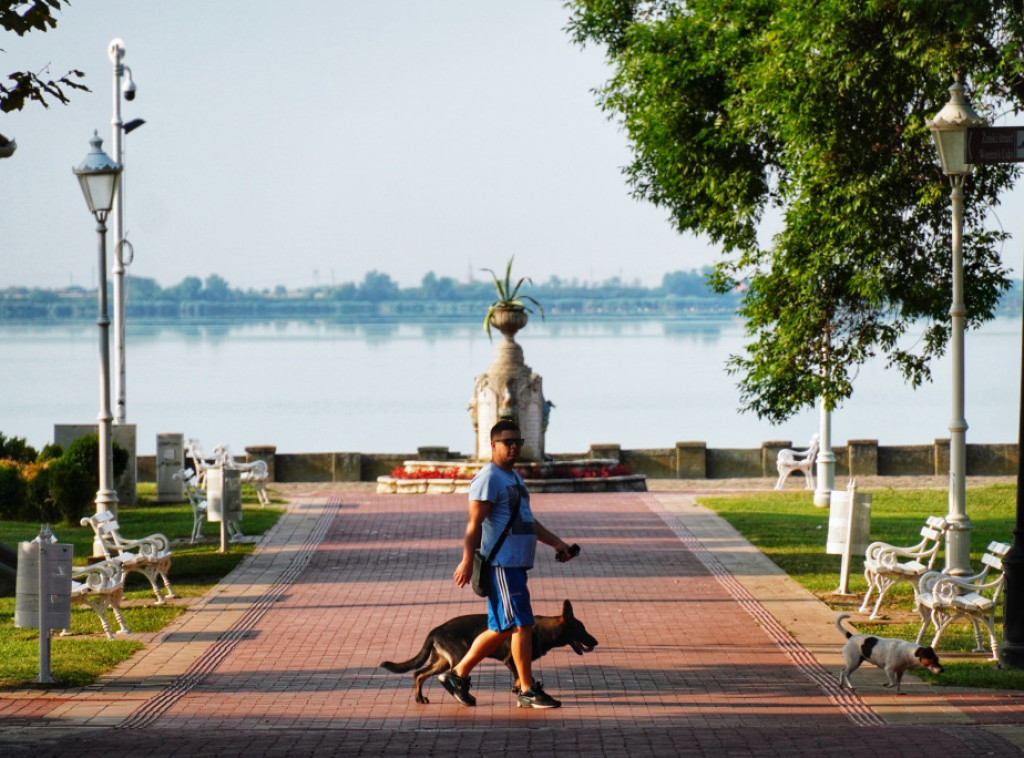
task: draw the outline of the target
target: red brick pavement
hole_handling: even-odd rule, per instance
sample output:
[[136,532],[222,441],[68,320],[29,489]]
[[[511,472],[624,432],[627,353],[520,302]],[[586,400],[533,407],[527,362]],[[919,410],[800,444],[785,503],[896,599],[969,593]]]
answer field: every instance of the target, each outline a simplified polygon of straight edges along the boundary
[[[117,727],[59,732],[47,717],[46,698],[26,698],[21,709],[0,708],[4,726],[25,725],[25,739],[0,743],[4,755],[57,755],[70,748],[76,757],[144,749],[147,755],[303,755],[327,748],[340,755],[388,752],[408,755],[570,751],[585,755],[873,755],[907,755],[937,741],[952,755],[1021,755],[1009,742],[976,726],[885,725],[858,697],[836,690],[831,672],[824,672],[688,533],[683,523],[645,494],[534,495],[534,510],[549,529],[584,546],[581,558],[563,566],[543,545],[530,585],[537,613],[554,615],[567,597],[600,645],[580,658],[564,647],[535,663],[535,673],[565,705],[556,711],[515,709],[505,668],[486,661],[473,674],[476,709],[458,705],[433,681],[425,686],[430,705],[414,703],[411,674],[396,675],[379,668],[380,661],[411,658],[429,629],[454,615],[481,611],[482,601],[452,582],[465,522],[465,496],[410,496],[346,493],[324,514],[320,538],[296,555],[289,575],[271,589],[181,679],[157,694]],[[1002,717],[1017,720],[1021,711],[1017,700]]]

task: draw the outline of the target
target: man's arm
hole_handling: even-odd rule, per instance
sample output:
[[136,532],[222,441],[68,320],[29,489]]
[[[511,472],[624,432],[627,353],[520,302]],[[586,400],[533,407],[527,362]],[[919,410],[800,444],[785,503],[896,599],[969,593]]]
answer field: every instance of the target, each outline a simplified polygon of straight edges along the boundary
[[538,521],[534,520],[537,537],[539,541],[554,548],[557,553],[563,553],[568,551],[570,546],[559,538],[559,537],[545,527]]
[[464,551],[462,560],[456,569],[453,576],[455,583],[460,587],[464,586],[472,579],[473,558],[480,546],[482,538],[482,522],[490,512],[493,505],[490,501],[471,500],[469,504],[469,511],[464,543]]

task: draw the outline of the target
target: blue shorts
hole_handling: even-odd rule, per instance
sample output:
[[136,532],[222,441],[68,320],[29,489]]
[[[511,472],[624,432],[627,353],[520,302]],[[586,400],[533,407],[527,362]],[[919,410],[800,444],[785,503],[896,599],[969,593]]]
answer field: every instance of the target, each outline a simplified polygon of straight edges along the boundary
[[534,619],[529,592],[527,586],[527,569],[491,566],[492,576],[491,590],[488,597],[488,626],[491,631],[502,633],[516,627],[534,626]]

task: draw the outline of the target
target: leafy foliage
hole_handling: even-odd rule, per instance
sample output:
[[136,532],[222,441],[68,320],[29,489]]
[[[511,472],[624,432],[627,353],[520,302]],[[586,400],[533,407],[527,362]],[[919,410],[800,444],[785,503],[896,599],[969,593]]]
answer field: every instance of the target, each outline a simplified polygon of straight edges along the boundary
[[[15,519],[76,525],[93,502],[99,483],[99,451],[98,436],[94,434],[74,440],[63,453],[59,445],[48,445],[38,457],[32,448],[23,445],[14,445],[15,449],[23,451],[21,458],[4,460],[0,455],[0,519]],[[129,453],[114,442],[113,449],[115,479],[124,473],[129,461]],[[7,439],[0,432],[0,443]],[[26,449],[33,454],[29,459]]]
[[[37,72],[16,71],[6,77],[14,84],[0,83],[0,112],[10,112],[22,109],[27,102],[34,101],[49,108],[49,97],[65,104],[69,102],[65,89],[90,90],[79,81],[86,75],[78,70],[72,70],[55,79],[49,78],[48,66]],[[57,21],[54,15],[64,5],[70,5],[69,0],[36,0],[30,3],[23,0],[0,0],[0,27],[19,36],[23,36],[33,30],[43,32],[56,28]]]
[[27,444],[27,439],[20,437],[7,437],[0,431],[0,460],[9,460],[21,463],[29,463],[35,460],[38,454],[34,448]]
[[[577,44],[602,44],[615,73],[599,92],[600,107],[620,120],[633,148],[633,161],[623,170],[635,196],[666,209],[677,230],[704,234],[723,248],[713,279],[719,291],[746,286],[742,310],[752,342],[730,362],[747,409],[778,423],[823,397],[830,409],[851,395],[857,367],[879,354],[914,386],[930,379],[929,362],[944,352],[950,334],[951,220],[945,182],[924,120],[941,109],[954,71],[971,76],[973,106],[983,114],[1017,111],[1024,102],[1024,8],[1010,0],[969,0],[948,4],[942,14],[918,0],[847,1],[743,0],[725,4],[710,0],[572,0],[568,30]],[[974,327],[990,317],[1008,280],[997,251],[1006,234],[987,229],[985,215],[1019,173],[1014,166],[979,166],[968,182],[964,244],[967,326]],[[768,215],[780,217],[784,229],[766,242],[758,234]]]

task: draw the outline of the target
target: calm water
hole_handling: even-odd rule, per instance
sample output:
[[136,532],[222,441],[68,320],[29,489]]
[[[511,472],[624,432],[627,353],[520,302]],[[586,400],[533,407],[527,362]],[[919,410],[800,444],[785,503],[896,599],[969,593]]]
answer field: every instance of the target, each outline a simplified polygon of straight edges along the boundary
[[[472,455],[473,435],[467,407],[476,377],[490,365],[494,348],[477,325],[347,325],[289,322],[188,327],[128,327],[127,421],[137,425],[139,454],[154,454],[156,434],[176,431],[199,440],[207,450],[222,442],[241,454],[245,445],[273,444],[282,452],[344,451],[414,453],[420,445],[441,445]],[[519,337],[528,364],[543,377],[545,396],[554,403],[546,446],[553,453],[585,452],[592,443],[618,443],[627,448],[672,447],[676,441],[702,440],[712,447],[755,447],[765,440],[790,439],[800,446],[817,430],[817,412],[809,411],[778,428],[738,411],[738,391],[722,367],[729,354],[742,350],[742,326],[731,320],[673,322],[558,323],[532,321]],[[94,423],[99,408],[97,326],[1,326],[0,431],[40,447],[51,440],[54,423]],[[913,392],[878,364],[863,368],[856,382],[854,399],[833,415],[833,443],[870,437],[884,445],[923,444],[948,435],[951,404],[948,359],[935,365],[935,383]],[[1019,408],[1021,322],[1002,318],[967,336],[967,442],[1016,443]]]

